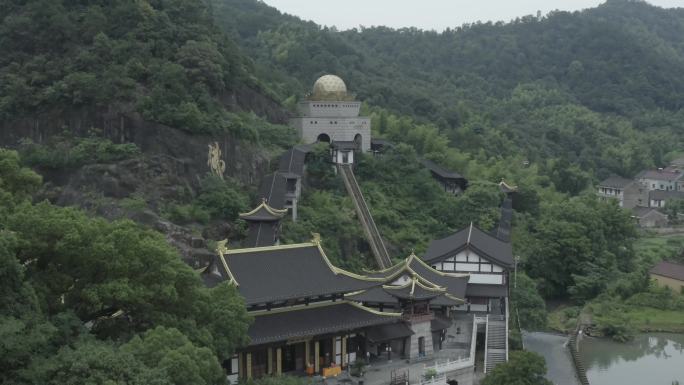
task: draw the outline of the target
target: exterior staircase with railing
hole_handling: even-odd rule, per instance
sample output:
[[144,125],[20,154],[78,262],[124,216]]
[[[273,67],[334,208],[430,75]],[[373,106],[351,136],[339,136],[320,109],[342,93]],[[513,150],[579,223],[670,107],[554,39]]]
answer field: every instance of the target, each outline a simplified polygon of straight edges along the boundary
[[343,179],[346,188],[353,201],[357,214],[360,220],[365,234],[373,254],[379,267],[382,269],[392,266],[392,262],[365,200],[352,170],[351,165],[343,164],[339,164],[338,169]]
[[500,363],[506,362],[507,358],[507,332],[506,317],[501,315],[488,315],[487,320],[485,358],[485,373],[487,373]]

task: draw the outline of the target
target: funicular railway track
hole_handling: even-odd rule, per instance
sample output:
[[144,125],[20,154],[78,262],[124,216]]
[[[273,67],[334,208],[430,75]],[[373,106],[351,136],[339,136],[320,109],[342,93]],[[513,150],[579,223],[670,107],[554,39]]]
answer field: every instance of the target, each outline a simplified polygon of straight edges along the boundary
[[350,165],[338,165],[338,169],[343,179],[346,188],[351,197],[365,233],[373,254],[379,267],[382,269],[392,266],[392,262],[376,225],[373,219]]

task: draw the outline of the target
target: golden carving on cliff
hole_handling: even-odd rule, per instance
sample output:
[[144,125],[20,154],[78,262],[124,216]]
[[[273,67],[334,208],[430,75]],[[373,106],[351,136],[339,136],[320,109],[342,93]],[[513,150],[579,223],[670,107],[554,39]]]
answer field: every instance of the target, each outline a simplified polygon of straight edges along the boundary
[[226,167],[225,163],[221,158],[222,153],[220,148],[218,142],[208,144],[208,159],[207,163],[210,168],[211,173],[223,179],[223,175],[225,171]]

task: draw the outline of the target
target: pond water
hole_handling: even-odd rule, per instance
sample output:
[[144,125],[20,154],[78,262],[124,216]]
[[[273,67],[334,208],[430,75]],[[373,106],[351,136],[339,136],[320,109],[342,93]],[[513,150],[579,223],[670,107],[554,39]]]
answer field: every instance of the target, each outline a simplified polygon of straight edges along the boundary
[[587,376],[591,385],[621,385],[625,384],[642,385],[671,385],[675,380],[684,385],[684,334],[655,333],[637,335],[635,339],[627,343],[619,343],[608,339],[586,338],[580,343],[580,355],[587,369]]

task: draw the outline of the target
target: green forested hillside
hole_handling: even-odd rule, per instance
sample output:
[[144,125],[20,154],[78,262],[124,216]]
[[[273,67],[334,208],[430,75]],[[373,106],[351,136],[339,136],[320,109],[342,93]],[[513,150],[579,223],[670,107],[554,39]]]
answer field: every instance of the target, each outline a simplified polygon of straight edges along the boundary
[[543,162],[555,157],[579,165],[599,178],[613,172],[628,176],[645,166],[662,164],[664,156],[682,143],[682,108],[684,104],[684,50],[680,37],[684,31],[684,9],[664,10],[642,2],[611,0],[599,7],[581,12],[554,12],[540,19],[530,16],[507,23],[478,23],[456,27],[441,33],[410,29],[394,30],[382,27],[339,32],[283,15],[263,4],[244,0],[215,0],[214,5],[218,23],[241,43],[254,59],[257,70],[283,98],[300,97],[319,73],[329,72],[341,75],[360,99],[395,113],[435,124],[455,148],[467,153],[485,151],[488,156],[508,156],[519,154],[532,161]]
[[[546,296],[608,304],[667,296],[648,287],[646,268],[655,258],[642,258],[632,245],[637,236],[627,211],[595,200],[591,183],[613,172],[628,177],[645,167],[662,165],[684,145],[684,10],[665,10],[637,1],[615,0],[579,13],[556,12],[540,18],[526,17],[510,23],[474,23],[439,33],[408,29],[373,28],[340,32],[284,15],[256,0],[24,1],[0,0],[0,147],[15,147],[19,153],[0,148],[0,338],[0,377],[2,383],[103,383],[108,380],[135,383],[224,383],[218,363],[243,342],[249,320],[234,290],[225,285],[208,290],[168,243],[176,237],[239,241],[242,227],[236,213],[249,207],[249,198],[275,155],[297,142],[293,130],[281,125],[318,76],[326,72],[341,75],[371,118],[374,134],[400,144],[382,158],[360,157],[356,172],[381,231],[398,258],[415,249],[419,254],[429,240],[474,222],[487,230],[496,224],[501,195],[496,184],[503,178],[520,188],[515,203],[513,242],[522,267],[533,280],[521,278],[522,322],[542,328],[544,317],[536,287]],[[349,201],[327,163],[311,164],[298,223],[286,223],[283,241],[300,243],[314,231],[323,233],[326,249],[343,266],[361,270],[365,245]],[[469,177],[471,189],[457,198],[443,192],[417,162],[422,157],[437,161]],[[226,179],[206,175],[206,145],[220,142],[227,165]],[[110,122],[112,115],[120,132],[96,125]],[[45,183],[27,166],[44,173]],[[166,238],[148,227],[164,231]]]
[[0,34],[0,120],[7,121],[68,109],[91,108],[138,112],[146,119],[193,132],[238,132],[247,128],[240,125],[240,119],[222,101],[225,95],[236,92],[240,87],[260,88],[260,83],[253,75],[250,63],[234,42],[221,33],[212,23],[210,11],[201,1],[126,1],[120,2],[98,1],[83,2],[35,0],[24,2],[4,1],[0,7],[2,18]]

